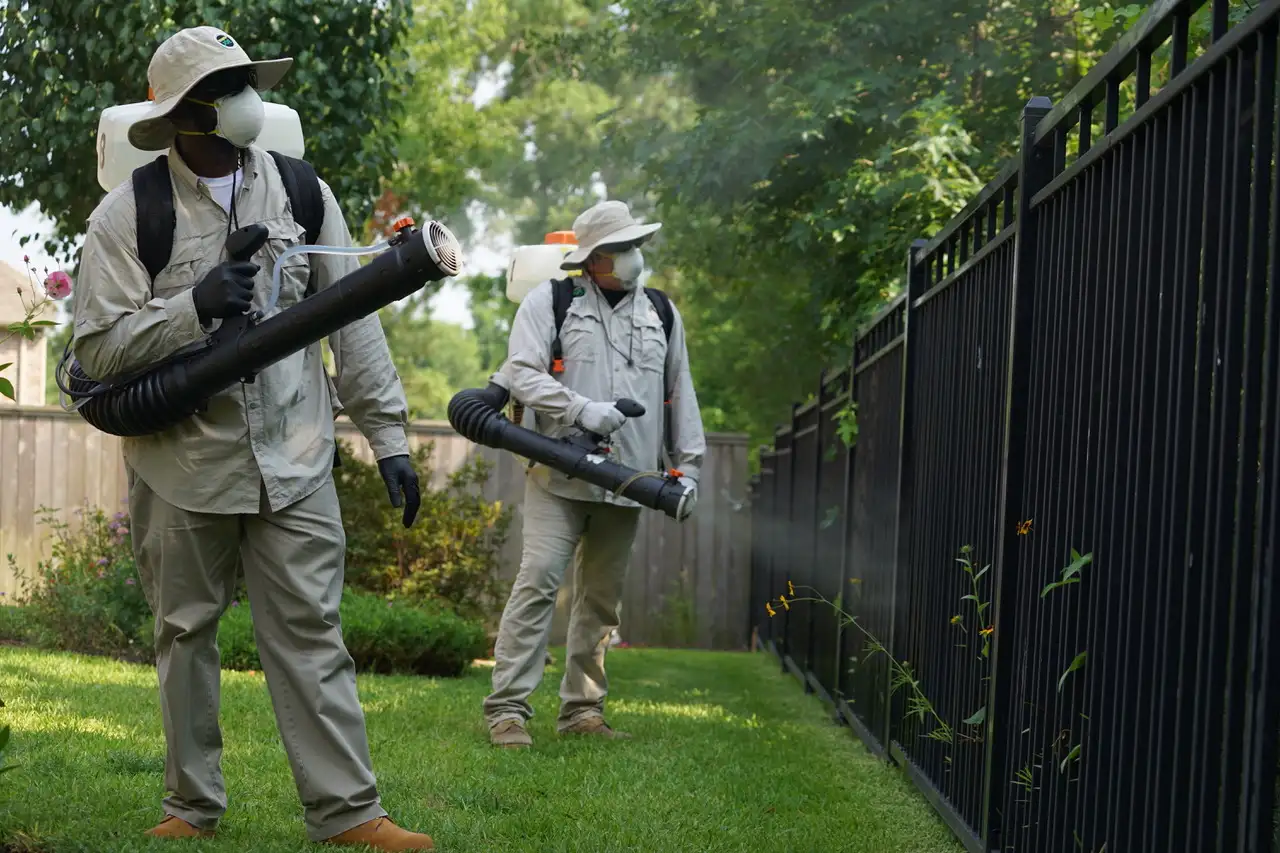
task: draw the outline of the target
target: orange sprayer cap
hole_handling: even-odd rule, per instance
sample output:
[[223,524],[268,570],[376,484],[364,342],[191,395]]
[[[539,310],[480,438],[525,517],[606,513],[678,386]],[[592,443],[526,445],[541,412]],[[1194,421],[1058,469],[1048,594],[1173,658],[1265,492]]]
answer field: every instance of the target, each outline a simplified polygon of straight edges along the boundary
[[406,216],[397,220],[393,223],[392,228],[395,231],[399,231],[404,228],[409,228],[414,227],[415,223],[412,217]]
[[576,237],[572,231],[555,231],[547,233],[544,240],[545,244],[576,245]]

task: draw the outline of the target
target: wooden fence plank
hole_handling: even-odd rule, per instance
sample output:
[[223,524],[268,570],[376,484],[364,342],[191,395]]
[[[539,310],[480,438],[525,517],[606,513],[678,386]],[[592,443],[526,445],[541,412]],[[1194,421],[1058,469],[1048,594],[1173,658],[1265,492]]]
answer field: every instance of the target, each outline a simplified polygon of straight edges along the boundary
[[[739,435],[709,434],[705,479],[694,516],[682,526],[650,510],[643,513],[624,590],[622,636],[630,644],[654,644],[675,635],[678,595],[693,595],[696,616],[695,647],[745,649],[745,614],[733,593],[748,586],[748,550],[733,546],[733,538],[747,535],[743,517],[728,510],[731,502],[745,499],[748,479],[745,438]],[[48,556],[50,532],[37,522],[36,511],[42,505],[57,510],[60,519],[75,527],[75,510],[85,505],[100,507],[110,515],[124,509],[127,487],[119,439],[97,431],[78,417],[56,407],[0,406],[0,590],[11,597],[17,592],[16,580],[2,556],[9,551],[26,571],[33,570],[37,561]],[[408,433],[413,448],[434,441],[432,487],[443,488],[449,475],[478,455],[492,463],[490,474],[481,491],[487,500],[502,500],[515,514],[500,559],[503,582],[512,582],[519,565],[522,538],[520,514],[527,463],[509,454],[475,446],[455,433],[445,421],[411,423]],[[349,443],[357,460],[374,463],[368,443],[345,417],[336,424],[337,435]],[[571,567],[558,608],[552,642],[563,642],[572,590]]]

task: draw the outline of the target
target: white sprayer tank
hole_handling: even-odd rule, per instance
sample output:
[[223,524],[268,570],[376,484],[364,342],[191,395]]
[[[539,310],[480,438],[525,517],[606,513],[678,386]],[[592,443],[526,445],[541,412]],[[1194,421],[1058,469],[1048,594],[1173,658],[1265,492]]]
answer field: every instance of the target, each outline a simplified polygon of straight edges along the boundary
[[566,271],[559,269],[564,256],[577,248],[572,231],[560,231],[547,234],[544,244],[517,246],[508,264],[506,294],[511,301],[519,304],[532,289],[545,280],[580,274],[576,271]]
[[[112,106],[103,110],[100,116],[97,143],[97,178],[102,189],[107,192],[131,178],[133,170],[153,160],[166,151],[143,151],[134,147],[128,140],[128,131],[131,125],[145,116],[153,105],[151,101],[144,102]],[[300,158],[304,155],[304,141],[300,119],[296,111],[285,105],[266,102],[263,130],[255,144],[261,148]]]

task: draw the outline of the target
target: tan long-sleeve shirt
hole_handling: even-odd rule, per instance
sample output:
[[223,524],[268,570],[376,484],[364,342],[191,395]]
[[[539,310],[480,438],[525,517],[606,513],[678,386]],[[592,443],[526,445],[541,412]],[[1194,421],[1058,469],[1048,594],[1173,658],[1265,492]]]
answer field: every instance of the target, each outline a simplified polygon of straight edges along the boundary
[[[159,434],[122,439],[126,463],[165,501],[192,512],[257,513],[264,486],[273,511],[306,497],[330,477],[334,454],[334,416],[344,410],[368,440],[377,458],[407,453],[407,403],[376,312],[352,323],[328,338],[336,370],[336,382],[326,373],[319,341],[265,369],[250,383],[240,383],[212,397],[206,410]],[[271,237],[252,260],[260,266],[252,306],[260,312],[269,298],[274,263],[287,248],[306,241],[304,228],[293,220],[278,169],[268,152],[254,146],[246,151],[243,182],[234,193],[235,222],[173,149],[168,156],[177,222],[169,263],[153,284],[136,251],[135,198],[129,181],[109,193],[90,216],[73,304],[73,349],[85,373],[100,380],[142,369],[203,338],[221,322],[203,330],[194,307],[192,289],[211,268],[226,260],[225,241],[230,230],[254,223],[266,225]],[[282,312],[303,298],[313,265],[319,291],[359,267],[356,256],[300,254],[285,261],[277,305],[266,316]],[[325,213],[317,244],[347,246],[352,240],[331,188],[321,181]]]
[[[509,336],[508,359],[494,379],[535,414],[535,430],[551,437],[561,437],[577,429],[574,424],[587,402],[613,402],[626,397],[641,403],[647,412],[641,418],[628,420],[610,438],[616,462],[643,472],[663,469],[663,400],[670,391],[673,458],[667,461],[695,483],[699,479],[706,445],[699,407],[689,368],[683,321],[676,306],[669,346],[660,316],[648,298],[637,289],[611,307],[590,277],[582,276],[582,294],[572,300],[560,332],[565,371],[557,377],[549,373],[554,327],[551,282],[543,282],[530,291],[519,307]],[[550,492],[564,498],[638,506],[635,502],[585,482],[537,465],[533,472]],[[673,388],[663,388],[664,365]]]

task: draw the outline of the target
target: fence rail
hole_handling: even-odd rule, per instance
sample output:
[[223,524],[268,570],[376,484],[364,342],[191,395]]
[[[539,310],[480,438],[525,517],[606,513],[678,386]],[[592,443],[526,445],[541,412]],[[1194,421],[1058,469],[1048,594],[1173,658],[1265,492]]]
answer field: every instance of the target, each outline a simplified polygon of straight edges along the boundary
[[[748,601],[750,514],[745,507],[748,481],[746,436],[714,433],[709,435],[695,516],[681,525],[656,512],[644,512],[625,587],[620,635],[628,643],[716,649],[746,649],[750,640]],[[11,554],[25,572],[49,555],[49,535],[37,515],[41,505],[56,510],[61,520],[75,526],[74,509],[87,504],[110,510],[124,509],[126,490],[119,440],[94,429],[77,416],[53,407],[0,406],[0,591],[11,597],[18,591],[17,580],[10,571],[6,555]],[[513,580],[519,564],[522,539],[518,513],[523,499],[524,469],[512,454],[477,446],[461,437],[446,422],[414,422],[408,430],[412,447],[433,442],[431,484],[438,489],[469,459],[478,454],[494,465],[484,488],[485,498],[503,501],[517,512],[500,560],[504,579]],[[563,643],[574,586],[570,572],[561,591],[552,641]],[[373,462],[370,446],[346,418],[339,418],[337,432],[364,462]]]
[[[1212,43],[1198,58],[1189,55],[1189,21],[1205,2],[1156,2],[1110,54],[1058,106],[1036,97],[1023,110],[1021,154],[940,232],[910,249],[906,292],[857,337],[852,364],[822,375],[820,394],[779,430],[753,483],[752,599],[757,632],[810,691],[821,695],[875,752],[902,765],[970,850],[1039,853],[1258,853],[1273,849],[1280,726],[1280,589],[1277,584],[1280,321],[1280,196],[1276,152],[1279,1],[1259,2],[1234,27],[1223,0],[1208,4]],[[869,634],[912,673],[941,723],[892,677],[889,657],[864,652]],[[789,582],[841,603],[858,624],[841,626],[828,606],[778,600]],[[1167,42],[1172,53],[1169,79],[1152,93],[1153,53]],[[857,435],[848,447],[836,434],[837,411],[856,403]],[[1122,86],[1135,91],[1133,114],[1121,121]]]

